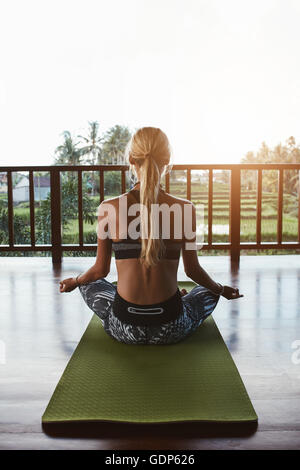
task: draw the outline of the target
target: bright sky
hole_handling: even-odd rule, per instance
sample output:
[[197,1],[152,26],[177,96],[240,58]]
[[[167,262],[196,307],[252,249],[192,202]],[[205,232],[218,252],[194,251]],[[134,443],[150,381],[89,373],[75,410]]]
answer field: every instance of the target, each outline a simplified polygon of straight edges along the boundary
[[60,133],[67,128],[76,133],[84,131],[88,120],[99,120],[102,131],[118,123],[131,127],[158,126],[167,133],[174,152],[174,163],[236,163],[249,150],[257,150],[263,141],[272,146],[292,135],[300,141],[300,65],[299,56],[300,34],[300,0],[95,0],[0,0],[0,165],[15,164],[52,164],[55,147],[61,142]]

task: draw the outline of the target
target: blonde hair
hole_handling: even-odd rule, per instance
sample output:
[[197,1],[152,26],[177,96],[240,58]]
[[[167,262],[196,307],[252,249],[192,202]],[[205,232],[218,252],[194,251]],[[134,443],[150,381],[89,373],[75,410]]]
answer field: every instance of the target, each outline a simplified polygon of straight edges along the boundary
[[142,243],[140,261],[147,267],[156,265],[159,261],[165,250],[165,246],[160,233],[158,238],[153,238],[154,233],[154,229],[152,217],[152,205],[157,203],[158,196],[161,178],[166,172],[170,161],[171,153],[170,145],[167,136],[161,129],[153,127],[144,127],[137,130],[131,138],[126,147],[125,153],[130,166],[130,170],[137,176],[135,165],[139,168],[140,196],[141,209],[140,213],[141,221],[141,237]]

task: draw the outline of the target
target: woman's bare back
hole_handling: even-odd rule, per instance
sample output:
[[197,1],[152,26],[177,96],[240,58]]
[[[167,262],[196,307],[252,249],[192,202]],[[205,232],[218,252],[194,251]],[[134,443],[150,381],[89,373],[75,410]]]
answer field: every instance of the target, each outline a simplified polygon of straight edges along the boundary
[[[147,268],[136,258],[130,258],[128,259],[116,259],[116,264],[118,275],[118,285],[117,289],[121,297],[130,302],[138,304],[149,304],[158,303],[171,297],[177,291],[177,275],[179,259],[162,259],[157,265]],[[176,203],[180,207],[184,215],[183,204],[191,204],[190,201],[174,197],[160,189],[157,204],[165,204],[169,207]],[[128,226],[135,216],[128,216],[126,227],[121,225],[118,215],[116,218],[116,233],[117,237],[112,238],[112,242],[118,242],[125,238],[128,233]],[[117,215],[119,210],[120,198],[127,197],[127,207],[129,207],[137,202],[132,193],[133,192],[129,192],[119,197],[107,201],[114,205]],[[175,233],[176,222],[171,210],[170,212],[170,241],[183,242],[184,238],[178,239]],[[184,221],[182,219],[182,235]]]

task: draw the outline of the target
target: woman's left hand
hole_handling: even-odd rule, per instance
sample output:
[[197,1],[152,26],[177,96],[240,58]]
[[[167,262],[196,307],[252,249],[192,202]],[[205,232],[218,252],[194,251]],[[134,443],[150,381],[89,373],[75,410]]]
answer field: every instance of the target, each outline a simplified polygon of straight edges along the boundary
[[230,300],[240,298],[244,296],[245,295],[240,294],[238,288],[234,288],[229,286],[224,286],[224,290],[223,294],[220,294],[228,300]]
[[75,278],[68,278],[64,280],[59,282],[60,286],[60,291],[61,293],[66,292],[70,292],[74,290],[77,286],[77,283]]

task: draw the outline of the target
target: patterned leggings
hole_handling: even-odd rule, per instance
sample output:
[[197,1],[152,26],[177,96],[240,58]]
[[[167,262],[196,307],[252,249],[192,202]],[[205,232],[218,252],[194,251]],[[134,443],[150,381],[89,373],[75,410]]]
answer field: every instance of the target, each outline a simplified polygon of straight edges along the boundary
[[118,341],[129,344],[167,344],[176,343],[184,339],[198,328],[201,324],[212,312],[215,308],[220,297],[201,285],[197,285],[186,295],[182,297],[183,309],[183,313],[176,319],[158,326],[137,326],[122,322],[114,316],[112,306],[117,287],[103,278],[78,287],[85,302],[88,306],[99,318],[107,334]]

